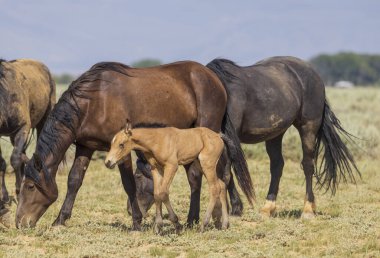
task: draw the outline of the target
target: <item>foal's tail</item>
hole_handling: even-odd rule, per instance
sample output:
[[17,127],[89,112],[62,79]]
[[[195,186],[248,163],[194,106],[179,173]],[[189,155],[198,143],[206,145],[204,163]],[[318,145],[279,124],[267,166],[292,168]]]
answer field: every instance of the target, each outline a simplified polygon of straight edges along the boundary
[[[326,99],[325,101],[323,119],[321,126],[318,133],[317,138],[314,156],[314,160],[316,169],[315,174],[317,180],[317,184],[321,187],[325,187],[327,192],[330,188],[334,195],[341,179],[346,183],[348,178],[351,182],[355,182],[354,172],[358,173],[361,178],[361,175],[355,163],[353,156],[345,144],[339,136],[338,132],[347,137],[347,139],[352,140],[352,135],[345,130],[341,125],[339,120],[331,110]],[[318,168],[318,156],[324,148],[324,151],[321,162]],[[321,142],[325,146],[321,148]]]
[[254,205],[253,204],[255,198],[255,195],[251,178],[249,172],[247,163],[245,158],[244,153],[241,147],[239,138],[233,125],[229,117],[227,111],[223,120],[222,128],[222,132],[221,136],[227,148],[228,154],[231,160],[234,171],[238,182],[240,186],[247,198],[250,205]]

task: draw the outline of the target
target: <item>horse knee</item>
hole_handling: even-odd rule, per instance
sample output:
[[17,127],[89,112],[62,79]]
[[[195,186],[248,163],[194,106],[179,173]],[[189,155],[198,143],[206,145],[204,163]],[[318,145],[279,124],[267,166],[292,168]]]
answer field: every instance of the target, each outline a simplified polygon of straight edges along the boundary
[[162,202],[164,202],[168,200],[169,198],[169,196],[167,192],[162,191],[160,192],[159,192],[154,195],[155,199],[156,200]]

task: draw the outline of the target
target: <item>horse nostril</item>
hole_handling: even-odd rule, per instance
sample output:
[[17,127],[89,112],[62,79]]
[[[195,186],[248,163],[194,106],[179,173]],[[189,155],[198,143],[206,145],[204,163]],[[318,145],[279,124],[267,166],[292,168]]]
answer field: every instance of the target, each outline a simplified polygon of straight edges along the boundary
[[109,160],[108,159],[105,163],[106,167],[109,168],[110,168],[111,165],[111,161]]

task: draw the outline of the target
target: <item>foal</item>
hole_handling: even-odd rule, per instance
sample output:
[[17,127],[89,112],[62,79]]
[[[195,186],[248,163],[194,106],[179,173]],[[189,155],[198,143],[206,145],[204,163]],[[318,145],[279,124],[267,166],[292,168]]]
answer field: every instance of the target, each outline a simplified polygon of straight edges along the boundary
[[226,197],[226,187],[223,181],[218,178],[216,172],[217,163],[223,151],[224,145],[221,135],[207,128],[201,127],[189,129],[178,129],[173,127],[157,128],[138,128],[132,129],[131,124],[127,122],[126,128],[116,134],[111,143],[111,148],[106,158],[105,163],[108,168],[112,168],[119,163],[123,161],[132,150],[139,150],[143,153],[151,167],[154,184],[154,196],[156,207],[155,232],[159,234],[163,224],[162,217],[162,203],[164,203],[169,213],[169,220],[175,225],[177,232],[180,230],[181,226],[169,200],[169,188],[179,165],[185,165],[190,163],[197,159],[200,165],[209,185],[210,199],[201,229],[202,232],[208,223],[216,204],[219,198],[222,208],[222,229],[226,229],[229,226]]

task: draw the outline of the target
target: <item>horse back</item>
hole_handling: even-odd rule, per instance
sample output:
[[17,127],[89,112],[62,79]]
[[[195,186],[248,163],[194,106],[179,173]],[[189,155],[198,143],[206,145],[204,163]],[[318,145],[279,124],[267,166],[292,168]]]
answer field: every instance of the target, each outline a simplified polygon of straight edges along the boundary
[[55,102],[55,84],[47,67],[43,64],[37,61],[30,59],[20,59],[8,62],[2,62],[5,71],[4,76],[6,83],[2,84],[8,96],[8,114],[22,120],[30,121],[32,127],[35,127],[38,122],[42,119],[47,111],[48,107]]

